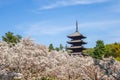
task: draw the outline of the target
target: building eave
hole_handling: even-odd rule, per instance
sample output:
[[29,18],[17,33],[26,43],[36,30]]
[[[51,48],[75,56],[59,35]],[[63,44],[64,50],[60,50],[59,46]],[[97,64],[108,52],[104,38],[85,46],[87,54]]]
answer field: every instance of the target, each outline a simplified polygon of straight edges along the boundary
[[87,43],[82,40],[70,40],[72,41],[68,41],[66,42],[70,44],[75,43],[80,43],[85,44]]

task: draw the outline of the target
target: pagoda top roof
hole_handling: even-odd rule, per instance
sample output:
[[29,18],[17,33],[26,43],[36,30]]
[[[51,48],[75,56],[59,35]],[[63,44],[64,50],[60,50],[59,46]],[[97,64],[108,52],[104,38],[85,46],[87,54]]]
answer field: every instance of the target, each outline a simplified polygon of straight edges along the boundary
[[73,34],[68,35],[68,37],[75,37],[80,36],[85,37],[77,31],[78,32],[71,33]]

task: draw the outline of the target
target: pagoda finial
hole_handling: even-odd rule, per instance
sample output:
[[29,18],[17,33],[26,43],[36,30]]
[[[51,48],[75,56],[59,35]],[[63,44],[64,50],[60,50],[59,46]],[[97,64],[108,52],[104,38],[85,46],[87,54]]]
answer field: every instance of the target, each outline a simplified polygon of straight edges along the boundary
[[76,32],[78,32],[78,23],[76,19]]

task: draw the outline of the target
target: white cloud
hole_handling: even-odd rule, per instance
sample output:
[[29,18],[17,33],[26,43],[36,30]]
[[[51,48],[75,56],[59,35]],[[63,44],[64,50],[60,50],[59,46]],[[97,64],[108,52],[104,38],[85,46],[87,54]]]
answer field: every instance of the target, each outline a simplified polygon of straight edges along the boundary
[[[119,24],[120,26],[120,20],[107,20],[103,21],[99,21],[79,23],[79,31],[84,33],[81,33],[86,36],[87,36],[87,39],[84,40],[89,43],[85,46],[92,47],[90,46],[95,46],[95,41],[100,39],[101,40],[105,41],[105,43],[111,43],[120,41],[120,37],[119,32],[120,34],[120,29]],[[65,26],[58,23],[56,24],[55,25],[53,21],[53,23],[48,21],[44,21],[46,22],[39,22],[31,24],[32,23],[28,24],[23,24],[23,26],[21,25],[18,26],[19,30],[20,30],[24,32],[24,36],[30,36],[36,40],[38,40],[41,38],[39,37],[45,36],[45,40],[47,38],[46,42],[49,42],[49,38],[52,40],[51,38],[55,38],[54,37],[58,38],[57,36],[58,36],[62,36],[62,40],[64,41],[64,40],[66,41],[67,40],[65,36],[75,31],[74,28],[75,30],[75,25],[67,25]],[[61,37],[60,38],[60,39],[55,39],[57,40],[61,40],[61,38]],[[59,41],[54,42],[57,43],[59,43]],[[46,37],[47,36],[49,37]]]
[[33,36],[47,35],[55,35],[60,34],[69,30],[73,29],[73,27],[69,27],[63,26],[62,27],[54,24],[50,24],[52,23],[45,21],[47,22],[42,22],[38,23],[40,22],[32,24],[28,24],[24,25],[26,24],[22,25],[17,25],[16,27],[19,29],[24,30],[24,34],[30,36],[28,35]]
[[[23,28],[20,28],[20,26],[19,25],[19,30],[20,29],[24,30],[25,34],[28,35],[34,36],[45,35],[56,35],[61,34],[65,32],[68,32],[72,30],[75,31],[72,29],[75,29],[75,26],[74,25],[70,25],[64,26],[60,25],[52,24],[52,22],[40,22],[42,23],[29,24],[25,25],[24,23],[24,26],[21,26]],[[108,21],[101,21],[91,22],[79,23],[79,29],[86,31],[87,29],[89,32],[89,33],[96,30],[103,31],[103,32],[106,31],[108,32],[112,30],[110,29],[115,30],[117,30],[115,29],[119,30],[119,31],[117,31],[118,33],[120,30],[118,25],[120,25],[120,20],[110,20]]]
[[52,27],[54,26],[50,27],[52,26],[47,27],[43,26],[44,27],[40,27],[40,25],[38,26],[31,26],[25,33],[29,35],[37,36],[42,35],[56,35],[71,29],[70,27],[63,27],[61,28],[57,26],[58,27]]
[[51,9],[59,7],[68,6],[82,4],[89,4],[100,3],[105,2],[110,0],[56,0],[56,3],[55,1],[51,0],[51,3],[53,1],[53,3],[46,5],[45,5],[41,7],[40,6],[40,10],[44,10]]

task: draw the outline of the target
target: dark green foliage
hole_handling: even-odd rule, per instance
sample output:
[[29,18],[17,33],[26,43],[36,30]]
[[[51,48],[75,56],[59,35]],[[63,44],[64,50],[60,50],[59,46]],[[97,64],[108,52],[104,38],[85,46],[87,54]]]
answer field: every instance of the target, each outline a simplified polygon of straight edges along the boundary
[[112,56],[116,58],[120,58],[120,43],[116,43],[112,44],[108,44],[107,43],[106,48],[107,54],[106,52],[105,57],[109,57]]
[[120,43],[114,43],[112,50],[113,53],[114,51],[115,55],[114,56],[115,58],[119,57],[120,59]]
[[105,57],[108,57],[113,56],[116,60],[120,61],[120,43],[116,43],[118,42],[111,44],[107,44],[106,47],[106,51],[107,51],[105,55]]
[[56,51],[60,51],[60,48],[56,47],[55,49]]
[[20,39],[23,38],[19,35],[15,35],[11,32],[7,32],[7,34],[6,32],[4,36],[2,36],[2,40],[8,43],[9,44],[13,44],[14,45],[19,42],[20,42]]
[[97,40],[96,43],[96,47],[92,48],[88,48],[88,49],[83,51],[83,52],[88,54],[90,56],[97,59],[102,59],[102,57],[103,57],[107,58],[112,56],[113,57],[118,61],[120,61],[120,43],[116,42],[115,43],[109,44],[104,45],[104,42],[101,40]]
[[116,59],[116,60],[120,62],[120,57],[118,57],[114,59]]
[[94,58],[101,59],[102,59],[102,55],[104,57],[111,57],[111,56],[115,58],[116,60],[120,61],[120,43],[114,42],[116,43],[110,44],[108,44],[104,45],[103,41],[99,40],[97,41],[96,42],[96,47],[92,48],[88,48],[88,49],[83,51],[83,52],[88,54],[90,56]]
[[60,46],[55,48],[56,51],[64,51],[64,48],[62,44],[60,44]]
[[112,45],[110,44],[108,44],[105,46],[106,50],[105,57],[115,56],[115,54],[112,49]]
[[93,51],[94,53],[94,48],[89,48],[83,51],[83,53],[85,53],[92,57],[94,57]]
[[102,59],[102,58],[106,52],[104,42],[101,40],[97,40],[96,43],[96,47],[94,47],[93,57],[97,59]]
[[49,45],[49,51],[55,50],[58,51],[64,51],[64,48],[62,44],[61,43],[59,47],[55,47],[55,49],[52,43]]
[[54,49],[54,47],[52,43],[49,45],[49,51],[55,50]]
[[64,48],[62,44],[61,43],[59,49],[62,50],[64,49],[62,48]]

